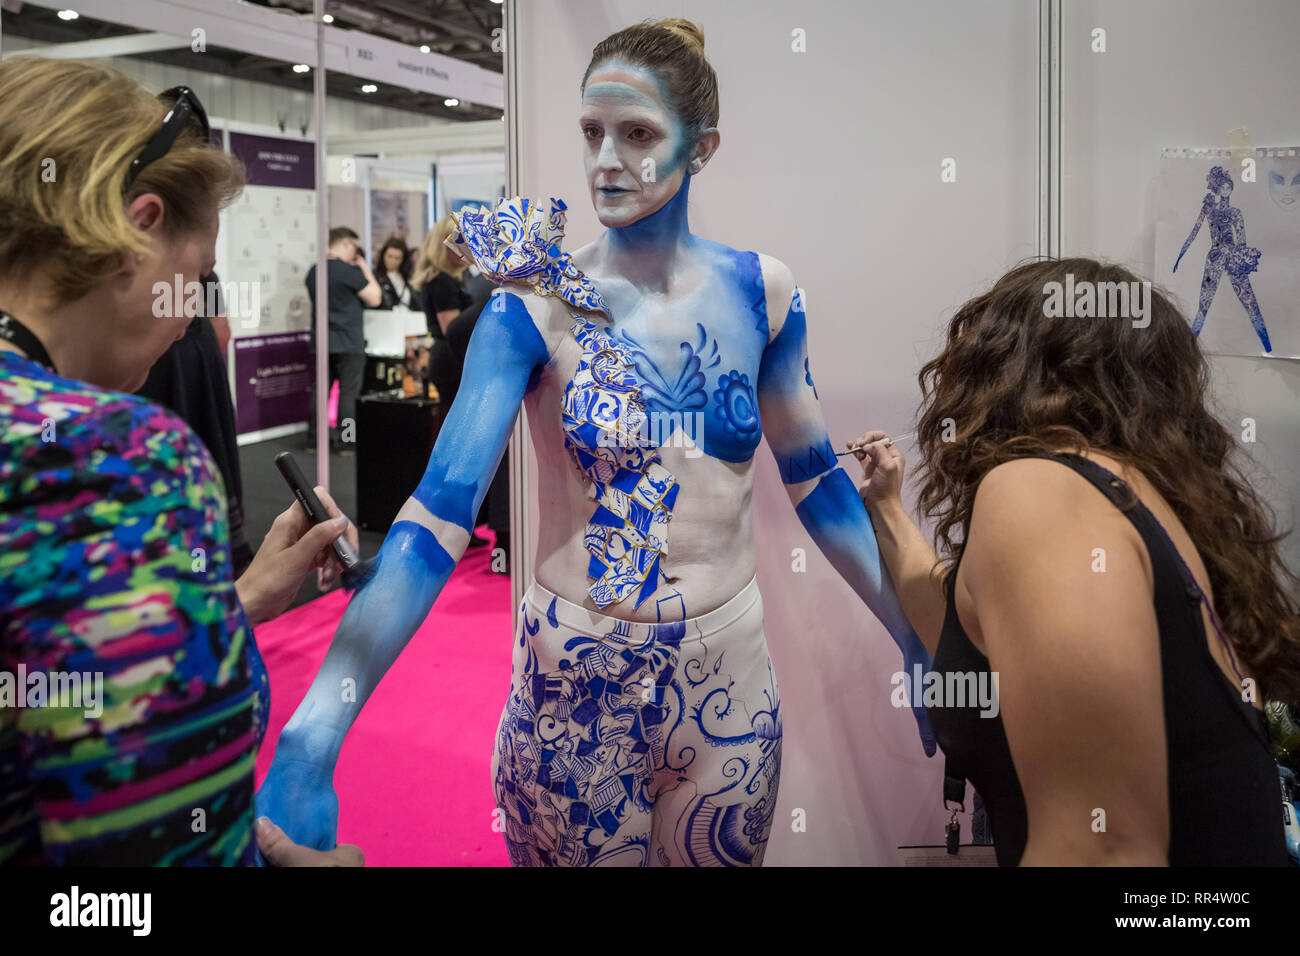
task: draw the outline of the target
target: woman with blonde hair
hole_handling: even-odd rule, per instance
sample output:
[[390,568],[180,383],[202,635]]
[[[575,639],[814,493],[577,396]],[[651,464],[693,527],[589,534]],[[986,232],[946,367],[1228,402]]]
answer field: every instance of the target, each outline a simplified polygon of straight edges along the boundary
[[461,370],[448,343],[447,330],[452,321],[473,303],[463,283],[465,267],[444,243],[452,234],[455,225],[450,217],[445,217],[434,224],[419,248],[411,281],[416,297],[426,316],[428,331],[433,341],[430,352],[429,374],[445,404],[450,404],[459,385]]
[[251,626],[281,613],[348,521],[318,487],[335,519],[313,528],[293,504],[278,517],[246,573],[232,581],[226,497],[214,460],[183,419],[134,395],[163,351],[183,336],[192,316],[178,307],[213,269],[219,210],[243,189],[239,161],[210,146],[207,117],[193,92],[181,86],[157,98],[114,69],[75,61],[22,58],[0,63],[0,678],[0,721],[0,864],[210,865],[255,863],[258,843],[273,863],[358,861],[356,848],[326,856],[292,845],[274,825],[260,823],[254,838],[253,767],[269,709],[268,684]]

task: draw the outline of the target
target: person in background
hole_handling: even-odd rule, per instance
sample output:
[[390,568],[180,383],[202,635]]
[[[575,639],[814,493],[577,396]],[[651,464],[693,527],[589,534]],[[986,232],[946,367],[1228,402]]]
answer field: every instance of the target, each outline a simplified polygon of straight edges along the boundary
[[253,553],[245,532],[242,499],[242,483],[234,409],[229,386],[225,354],[218,329],[222,330],[228,343],[230,332],[220,295],[219,280],[214,272],[199,279],[204,291],[202,310],[211,302],[213,315],[196,315],[187,327],[183,338],[173,343],[150,370],[148,379],[136,394],[175,411],[198,435],[218,466],[225,485],[233,574],[238,578],[253,560]]
[[390,310],[397,308],[414,309],[410,283],[412,268],[410,252],[403,242],[396,238],[389,238],[380,249],[376,257],[374,271],[382,293],[381,309]]
[[481,273],[476,266],[471,265],[464,274],[463,281],[466,290],[475,304],[484,301],[497,287],[493,281]]
[[[294,501],[279,515],[243,576],[232,576],[226,499],[214,460],[191,428],[178,415],[133,394],[171,343],[181,340],[193,317],[173,305],[187,286],[213,270],[219,211],[243,189],[243,169],[235,158],[211,147],[206,116],[193,92],[181,86],[156,97],[115,69],[73,60],[24,57],[0,62],[0,672],[38,674],[69,691],[54,699],[0,707],[0,865],[249,865],[260,847],[272,863],[360,864],[357,848],[322,854],[289,843],[274,823],[256,820],[253,765],[267,725],[270,687],[252,628],[287,609],[308,573],[325,559],[331,539],[357,534],[321,487],[316,489],[334,519],[312,527]],[[51,156],[57,158],[57,179],[41,178]]]
[[426,236],[418,252],[411,283],[426,317],[428,331],[433,340],[430,362],[431,379],[437,388],[444,404],[450,406],[461,375],[446,340],[446,331],[451,322],[473,302],[463,285],[464,266],[444,243],[451,233],[453,224],[449,216],[437,221]]
[[[439,393],[439,399],[445,410],[451,407],[459,386],[464,364],[464,349],[457,354],[448,341],[448,330],[456,319],[474,304],[464,285],[466,267],[445,244],[455,226],[449,215],[436,222],[419,249],[411,284],[417,292],[433,342],[430,350],[429,376]],[[469,547],[482,547],[489,541],[476,534],[471,534]]]
[[[355,423],[356,403],[362,387],[365,369],[363,307],[378,308],[383,300],[380,286],[360,250],[356,232],[346,227],[337,227],[330,230],[327,266],[328,298],[328,369],[327,389],[335,381],[339,382],[338,423],[331,435],[331,449],[342,454],[353,454],[352,449],[343,447],[342,435],[349,422]],[[314,453],[316,444],[316,398],[313,386],[308,425],[308,452]],[[305,281],[312,303],[313,317],[316,310],[316,268],[314,264],[308,271]],[[313,318],[312,328],[313,344],[315,349],[315,323]]]

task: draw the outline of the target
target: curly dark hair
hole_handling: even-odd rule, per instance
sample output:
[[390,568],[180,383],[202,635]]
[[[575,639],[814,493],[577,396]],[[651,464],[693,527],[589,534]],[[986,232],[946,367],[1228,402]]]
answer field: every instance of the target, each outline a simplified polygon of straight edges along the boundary
[[948,589],[952,584],[951,569],[964,547],[977,489],[983,477],[1000,462],[1062,450],[1096,450],[1137,469],[1159,491],[1186,529],[1207,569],[1214,605],[1237,657],[1248,664],[1267,696],[1295,707],[1300,700],[1300,609],[1295,596],[1299,580],[1280,559],[1274,514],[1249,484],[1237,461],[1241,453],[1229,432],[1208,408],[1209,366],[1188,323],[1164,291],[1152,288],[1144,327],[1126,318],[1055,318],[1044,308],[1048,283],[1057,282],[1128,283],[1142,281],[1126,268],[1085,258],[1031,261],[1011,270],[988,291],[966,302],[951,319],[943,352],[924,365],[918,377],[923,395],[916,434],[921,457],[919,510],[937,519],[936,544]]

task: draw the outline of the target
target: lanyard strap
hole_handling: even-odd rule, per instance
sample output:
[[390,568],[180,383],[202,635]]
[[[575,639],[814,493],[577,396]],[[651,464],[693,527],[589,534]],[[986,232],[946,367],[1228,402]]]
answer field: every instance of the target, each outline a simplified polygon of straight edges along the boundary
[[22,350],[29,359],[46,367],[57,374],[54,364],[47,351],[36,335],[16,318],[0,310],[0,336]]

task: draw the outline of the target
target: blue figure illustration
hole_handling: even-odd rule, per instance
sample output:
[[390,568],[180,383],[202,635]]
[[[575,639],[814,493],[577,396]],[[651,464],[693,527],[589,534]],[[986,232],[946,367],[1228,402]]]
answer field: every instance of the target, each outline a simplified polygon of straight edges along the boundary
[[1246,311],[1266,353],[1272,351],[1266,326],[1249,279],[1250,273],[1256,271],[1261,254],[1260,250],[1246,245],[1244,215],[1229,203],[1234,183],[1222,166],[1214,166],[1207,176],[1208,192],[1204,198],[1201,211],[1173,267],[1174,272],[1196,237],[1203,221],[1208,219],[1212,244],[1206,256],[1197,312],[1192,325],[1193,332],[1199,335],[1223,274],[1227,271],[1234,291]]
[[[773,821],[781,766],[782,720],[779,689],[764,634],[751,511],[756,451],[765,434],[793,508],[813,541],[899,645],[906,673],[932,662],[901,609],[854,482],[837,463],[809,372],[803,300],[786,265],[768,256],[728,247],[692,234],[687,219],[689,189],[719,145],[716,81],[693,24],[673,19],[624,29],[598,44],[582,85],[581,129],[588,187],[603,233],[572,255],[561,251],[565,205],[554,199],[548,213],[527,198],[502,199],[494,209],[457,213],[456,249],[502,286],[484,309],[470,340],[463,380],[420,482],[385,537],[370,580],[356,591],[312,685],[280,737],[257,807],[300,845],[334,847],[339,811],[332,778],[342,742],[359,711],[422,622],[465,549],[480,504],[523,405],[537,456],[539,519],[536,570],[519,610],[509,691],[498,727],[490,768],[500,830],[515,865],[761,865]],[[911,708],[927,755],[937,747],[920,700]],[[817,642],[819,622],[810,620],[790,641]],[[667,439],[689,421],[699,423],[688,444]],[[423,719],[457,720],[433,701]],[[877,692],[890,693],[889,675],[880,674]]]

